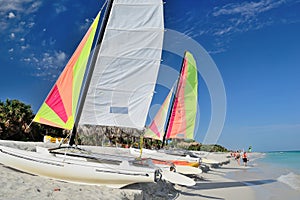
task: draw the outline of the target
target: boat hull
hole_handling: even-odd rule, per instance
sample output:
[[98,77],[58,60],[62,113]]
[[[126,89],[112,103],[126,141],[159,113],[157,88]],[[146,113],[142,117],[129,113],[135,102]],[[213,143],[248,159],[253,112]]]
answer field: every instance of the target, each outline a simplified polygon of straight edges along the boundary
[[[145,158],[149,158],[153,160],[153,162],[157,164],[172,163],[175,165],[185,166],[198,167],[200,166],[200,158],[193,158],[189,156],[178,156],[172,155],[154,150],[144,149],[142,151],[142,157]],[[140,149],[130,148],[130,152],[131,154],[136,156],[140,155]]]
[[155,182],[158,173],[155,169],[149,168],[143,168],[129,165],[129,162],[123,162],[119,165],[94,162],[87,161],[86,159],[74,159],[66,157],[57,157],[51,154],[47,155],[35,152],[30,152],[12,148],[0,146],[0,163],[15,169],[32,174],[68,182],[74,183],[94,185],[103,185],[115,188],[120,188],[130,184],[144,182]]

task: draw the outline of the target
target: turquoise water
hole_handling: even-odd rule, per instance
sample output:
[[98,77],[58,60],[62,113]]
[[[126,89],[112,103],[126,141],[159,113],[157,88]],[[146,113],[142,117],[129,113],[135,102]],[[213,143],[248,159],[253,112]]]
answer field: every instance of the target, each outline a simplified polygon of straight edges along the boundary
[[300,151],[280,151],[276,152],[266,152],[262,158],[258,160],[258,163],[267,164],[269,169],[275,174],[276,172],[277,176],[277,181],[288,185],[294,189],[299,190],[300,190]]
[[251,153],[248,154],[249,160],[248,167],[244,168],[238,168],[238,170],[234,170],[226,174],[227,178],[241,182],[248,186],[252,188],[255,192],[256,199],[277,200],[300,200],[300,151],[283,151],[281,152]]
[[300,151],[279,151],[277,152],[269,152],[265,153],[265,156],[259,161],[262,162],[267,163],[281,168],[285,168],[285,169],[295,173],[300,174]]

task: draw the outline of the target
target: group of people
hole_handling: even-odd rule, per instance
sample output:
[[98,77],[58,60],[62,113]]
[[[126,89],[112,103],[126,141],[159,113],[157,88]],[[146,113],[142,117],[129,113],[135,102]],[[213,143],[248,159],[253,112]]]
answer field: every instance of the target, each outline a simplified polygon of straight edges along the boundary
[[248,156],[246,151],[245,151],[241,153],[240,151],[235,151],[237,152],[233,152],[232,151],[231,156],[234,157],[238,164],[239,166],[240,164],[240,160],[242,157],[242,159],[244,166],[247,166],[247,162],[249,161]]

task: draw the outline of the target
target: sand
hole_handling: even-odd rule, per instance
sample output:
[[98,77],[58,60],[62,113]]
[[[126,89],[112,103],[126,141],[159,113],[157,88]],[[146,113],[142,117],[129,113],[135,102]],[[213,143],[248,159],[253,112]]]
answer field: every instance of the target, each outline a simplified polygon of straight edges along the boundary
[[[211,168],[207,173],[203,173],[201,178],[194,187],[187,188],[176,186],[181,191],[177,199],[183,200],[184,199],[231,199],[235,200],[236,199],[251,200],[255,199],[255,191],[245,183],[227,178],[225,173],[238,170],[243,170],[246,168],[243,166],[238,166],[232,158],[231,162],[225,165],[223,165],[218,168]],[[215,156],[211,155],[213,157],[217,160]]]
[[[239,166],[232,158],[229,163],[216,168],[211,168],[211,170],[198,176],[194,176],[197,183],[194,187],[185,187],[165,182],[141,184],[133,184],[121,189],[114,189],[102,186],[91,186],[67,183],[33,175],[14,170],[10,168],[0,165],[0,199],[29,199],[33,200],[38,199],[70,199],[74,200],[91,199],[174,199],[245,199],[256,199],[256,194],[254,189],[246,183],[242,181],[236,181],[226,177],[226,173],[238,170],[244,170],[250,167]],[[0,145],[4,145],[27,150],[33,150],[36,145],[43,146],[49,146],[49,144],[39,143],[29,143],[6,141],[0,141]],[[227,154],[208,154],[207,157],[215,160],[228,161]],[[55,146],[55,144],[50,144],[50,146]]]

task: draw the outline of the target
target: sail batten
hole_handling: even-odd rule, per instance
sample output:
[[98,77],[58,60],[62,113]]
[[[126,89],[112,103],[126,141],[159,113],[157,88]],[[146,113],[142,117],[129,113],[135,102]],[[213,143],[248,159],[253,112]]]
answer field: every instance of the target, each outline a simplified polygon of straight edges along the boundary
[[160,64],[164,30],[163,13],[163,8],[161,0],[143,0],[139,1],[133,0],[114,0],[98,54],[90,84],[84,103],[82,114],[80,118],[79,124],[83,125],[85,124],[124,127],[143,129],[145,125],[146,119],[152,98]]

